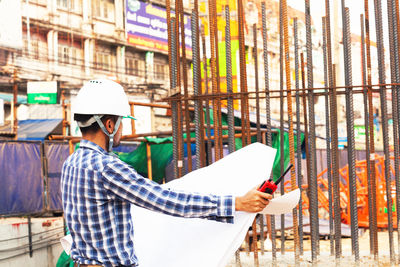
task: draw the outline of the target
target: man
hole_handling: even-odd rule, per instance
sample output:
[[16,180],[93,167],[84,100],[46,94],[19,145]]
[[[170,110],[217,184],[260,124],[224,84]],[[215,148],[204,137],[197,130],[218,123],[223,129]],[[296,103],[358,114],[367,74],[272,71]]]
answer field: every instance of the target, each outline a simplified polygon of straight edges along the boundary
[[122,133],[121,118],[130,114],[129,102],[121,85],[109,80],[101,79],[91,81],[82,87],[72,108],[74,118],[78,123],[82,133],[82,140],[79,147],[65,162],[62,169],[61,186],[63,206],[66,222],[73,239],[71,254],[72,259],[81,266],[99,265],[104,266],[137,266],[139,261],[136,257],[133,241],[134,231],[131,220],[130,208],[131,204],[174,216],[209,219],[229,223],[233,223],[235,211],[260,212],[268,203],[272,196],[253,189],[242,197],[205,195],[170,190],[163,188],[158,184],[141,176],[130,166],[120,160],[111,153],[112,147],[119,145]]

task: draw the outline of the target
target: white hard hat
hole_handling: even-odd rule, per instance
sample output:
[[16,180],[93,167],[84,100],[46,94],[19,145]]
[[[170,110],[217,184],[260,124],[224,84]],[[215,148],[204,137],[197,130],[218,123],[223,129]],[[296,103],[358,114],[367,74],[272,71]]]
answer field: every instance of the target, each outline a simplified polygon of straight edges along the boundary
[[95,80],[92,80],[86,83],[80,90],[72,107],[72,111],[74,114],[97,115],[101,114],[104,115],[112,115],[129,117],[130,113],[130,108],[128,99],[121,85],[113,81],[106,79],[99,79]]

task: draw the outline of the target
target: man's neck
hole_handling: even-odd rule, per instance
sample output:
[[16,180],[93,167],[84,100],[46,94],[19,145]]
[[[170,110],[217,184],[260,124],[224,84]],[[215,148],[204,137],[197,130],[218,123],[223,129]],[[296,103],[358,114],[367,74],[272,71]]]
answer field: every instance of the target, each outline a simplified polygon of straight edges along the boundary
[[96,144],[105,150],[108,151],[108,141],[104,134],[100,131],[95,132],[97,133],[87,133],[83,135],[82,134],[82,139],[83,139],[87,140]]

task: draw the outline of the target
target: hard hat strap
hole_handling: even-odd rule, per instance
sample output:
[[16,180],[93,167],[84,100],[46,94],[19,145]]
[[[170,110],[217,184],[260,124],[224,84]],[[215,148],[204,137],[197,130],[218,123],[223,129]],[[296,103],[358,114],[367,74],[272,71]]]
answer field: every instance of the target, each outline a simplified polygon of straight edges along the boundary
[[99,125],[102,130],[109,138],[109,146],[108,151],[109,153],[112,149],[114,140],[113,140],[115,135],[117,132],[119,127],[122,120],[122,117],[119,116],[116,122],[113,133],[110,134],[105,127],[102,121],[101,120],[102,115],[95,115],[92,117],[94,117],[96,121]]

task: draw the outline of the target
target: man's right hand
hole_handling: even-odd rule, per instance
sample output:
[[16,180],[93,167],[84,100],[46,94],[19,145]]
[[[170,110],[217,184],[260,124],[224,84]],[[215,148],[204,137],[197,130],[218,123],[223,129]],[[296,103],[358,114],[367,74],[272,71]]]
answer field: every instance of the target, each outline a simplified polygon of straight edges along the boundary
[[255,213],[260,212],[269,204],[269,200],[272,199],[272,195],[262,192],[258,191],[256,187],[251,190],[244,195],[245,196],[237,197],[235,199],[235,210],[238,211],[242,211],[251,212]]

